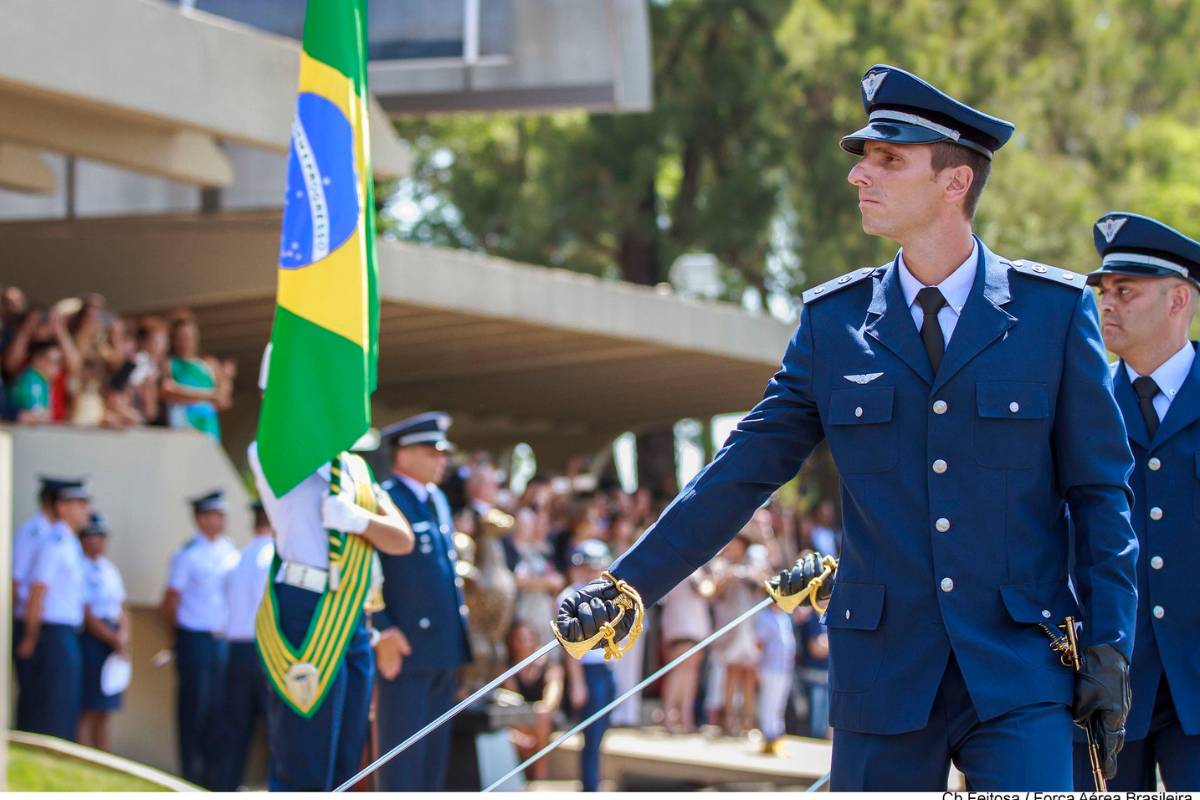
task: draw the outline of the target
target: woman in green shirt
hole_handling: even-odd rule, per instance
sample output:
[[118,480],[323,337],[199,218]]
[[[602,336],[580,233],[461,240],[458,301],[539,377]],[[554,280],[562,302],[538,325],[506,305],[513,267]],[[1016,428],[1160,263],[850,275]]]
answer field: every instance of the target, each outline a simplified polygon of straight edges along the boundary
[[213,357],[200,357],[198,328],[192,318],[182,317],[173,321],[171,328],[171,355],[162,387],[162,396],[166,403],[168,425],[175,428],[192,427],[220,440],[219,411],[230,407],[231,387],[236,368],[231,361],[219,362]]

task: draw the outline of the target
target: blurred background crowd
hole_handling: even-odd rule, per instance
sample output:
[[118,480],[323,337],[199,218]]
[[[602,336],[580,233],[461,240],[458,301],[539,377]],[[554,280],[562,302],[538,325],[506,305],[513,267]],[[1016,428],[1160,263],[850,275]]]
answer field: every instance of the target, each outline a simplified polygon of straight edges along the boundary
[[220,439],[218,412],[229,409],[236,364],[204,355],[195,318],[183,307],[162,316],[126,318],[109,311],[104,296],[93,293],[46,303],[30,300],[21,287],[9,285],[0,289],[0,419],[29,424],[68,424],[119,429],[137,425],[158,425],[195,428]]

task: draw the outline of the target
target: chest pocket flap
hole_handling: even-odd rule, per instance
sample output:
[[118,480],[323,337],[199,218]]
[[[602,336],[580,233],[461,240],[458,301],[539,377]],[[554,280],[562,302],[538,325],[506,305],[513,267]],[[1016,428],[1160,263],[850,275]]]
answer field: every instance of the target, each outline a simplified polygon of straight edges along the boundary
[[846,389],[833,390],[830,399],[830,424],[837,425],[877,424],[891,421],[893,412],[894,387],[881,386],[881,387]]
[[886,587],[882,584],[872,584],[836,582],[834,587],[826,613],[822,621],[829,628],[861,630],[877,630],[882,617]]
[[1003,381],[986,381],[977,383],[977,407],[979,416],[985,418],[1021,420],[1043,419],[1049,416],[1049,404],[1046,385],[1042,383]]

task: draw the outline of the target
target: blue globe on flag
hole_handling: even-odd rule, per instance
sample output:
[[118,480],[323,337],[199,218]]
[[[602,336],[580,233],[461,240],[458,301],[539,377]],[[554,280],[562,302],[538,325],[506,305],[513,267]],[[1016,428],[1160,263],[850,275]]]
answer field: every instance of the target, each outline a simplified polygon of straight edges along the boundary
[[320,261],[347,241],[357,228],[360,212],[357,175],[354,163],[353,127],[334,103],[313,93],[301,93],[298,98],[296,117],[293,121],[279,258],[280,268],[299,269]]

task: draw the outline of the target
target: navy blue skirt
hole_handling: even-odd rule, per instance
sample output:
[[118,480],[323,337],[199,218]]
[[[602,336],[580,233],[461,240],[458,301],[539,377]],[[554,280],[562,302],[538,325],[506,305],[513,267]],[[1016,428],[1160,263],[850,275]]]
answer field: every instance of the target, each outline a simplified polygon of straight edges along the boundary
[[[101,690],[100,678],[103,664],[113,650],[109,645],[87,632],[80,634],[83,687],[81,707],[83,711],[111,711],[121,708],[123,694],[105,695]],[[115,631],[118,625],[115,621],[105,620],[105,623]]]

